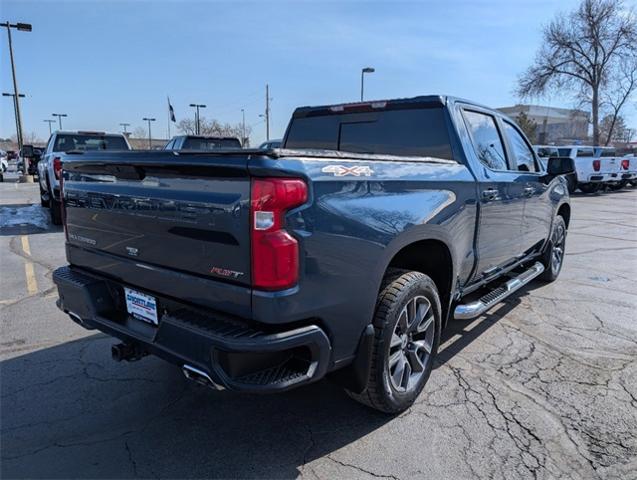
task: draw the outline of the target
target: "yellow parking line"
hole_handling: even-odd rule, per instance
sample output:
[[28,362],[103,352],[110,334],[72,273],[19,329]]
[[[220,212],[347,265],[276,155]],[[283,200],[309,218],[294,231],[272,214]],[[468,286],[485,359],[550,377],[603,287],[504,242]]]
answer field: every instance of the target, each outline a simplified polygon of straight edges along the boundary
[[[29,296],[38,292],[38,288],[34,270],[34,266],[32,262],[26,260],[24,265],[25,271],[27,290]],[[28,236],[22,234],[21,241],[22,249],[26,255],[31,256],[31,252],[30,247]]]
[[31,256],[30,246],[28,236],[24,235],[22,235],[21,237],[21,241],[23,252],[30,256]]
[[37,293],[38,290],[36,278],[35,277],[34,266],[32,262],[25,262],[25,271],[27,287],[27,292],[31,295]]

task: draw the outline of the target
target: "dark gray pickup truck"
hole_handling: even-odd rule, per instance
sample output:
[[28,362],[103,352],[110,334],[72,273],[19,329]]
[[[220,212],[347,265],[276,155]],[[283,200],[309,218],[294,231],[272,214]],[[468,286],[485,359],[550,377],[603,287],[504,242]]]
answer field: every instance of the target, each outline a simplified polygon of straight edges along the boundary
[[467,101],[441,96],[426,97],[296,109],[280,149],[167,152],[86,152],[63,157],[63,207],[68,265],[55,271],[60,308],[83,327],[98,329],[122,340],[111,348],[115,360],[135,360],[152,353],[178,365],[188,378],[213,387],[252,392],[276,392],[304,385],[329,375],[359,401],[386,413],[408,409],[422,390],[432,370],[442,330],[451,318],[468,319],[478,316],[533,279],[554,281],[560,272],[571,211],[564,175],[574,171],[571,159],[550,158],[545,171],[526,138],[511,120],[492,110]]

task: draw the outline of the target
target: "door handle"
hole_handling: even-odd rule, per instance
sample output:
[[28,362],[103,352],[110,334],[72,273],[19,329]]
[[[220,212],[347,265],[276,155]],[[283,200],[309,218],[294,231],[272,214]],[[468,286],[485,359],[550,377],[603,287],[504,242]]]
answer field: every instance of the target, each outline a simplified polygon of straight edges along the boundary
[[535,193],[535,189],[532,187],[525,187],[523,191],[526,196],[531,196]]
[[497,189],[491,188],[489,188],[482,191],[482,198],[488,200],[494,200],[498,198],[499,192]]

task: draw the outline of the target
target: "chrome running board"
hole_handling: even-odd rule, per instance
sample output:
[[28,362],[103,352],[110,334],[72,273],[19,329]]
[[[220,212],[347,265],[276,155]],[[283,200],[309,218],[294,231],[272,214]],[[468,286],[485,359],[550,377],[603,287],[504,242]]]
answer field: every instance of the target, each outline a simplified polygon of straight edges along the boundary
[[466,304],[457,305],[454,311],[454,318],[465,320],[474,318],[482,314],[522,287],[529,283],[543,272],[545,268],[540,262],[536,262],[534,265],[516,277],[511,279],[502,286],[493,290],[480,298],[479,300]]

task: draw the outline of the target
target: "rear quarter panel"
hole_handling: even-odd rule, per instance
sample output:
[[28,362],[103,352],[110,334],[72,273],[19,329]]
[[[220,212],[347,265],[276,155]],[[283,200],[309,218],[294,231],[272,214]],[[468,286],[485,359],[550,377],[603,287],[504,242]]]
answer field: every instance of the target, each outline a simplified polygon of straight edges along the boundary
[[476,195],[474,178],[466,166],[456,163],[431,163],[420,161],[370,161],[312,158],[284,158],[275,160],[262,157],[249,164],[252,175],[272,174],[302,176],[308,181],[310,198],[308,204],[287,214],[287,227],[301,244],[301,273],[298,286],[288,291],[275,293],[253,292],[253,316],[258,320],[272,322],[279,318],[284,321],[318,318],[332,338],[335,360],[345,361],[353,354],[362,330],[371,322],[382,277],[393,256],[403,247],[419,240],[432,239],[440,240],[448,246],[454,265],[454,269],[461,282],[469,278],[474,262],[473,253],[476,213]]

